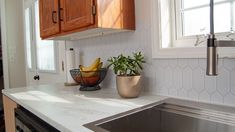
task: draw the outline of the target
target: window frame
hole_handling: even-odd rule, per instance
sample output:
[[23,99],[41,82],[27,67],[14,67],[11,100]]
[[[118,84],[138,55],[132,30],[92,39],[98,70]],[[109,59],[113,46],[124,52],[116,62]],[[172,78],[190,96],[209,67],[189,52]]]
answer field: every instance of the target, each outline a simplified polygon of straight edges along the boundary
[[30,69],[28,70],[33,71],[33,61],[32,63],[33,59],[32,53],[33,47],[32,49],[32,44],[29,44],[30,46],[30,50],[31,58],[30,56],[31,62],[31,67],[29,67],[28,61],[27,46],[27,39],[26,35],[27,36],[26,30],[26,14],[25,16],[27,8],[29,11],[29,18],[28,17],[27,19],[29,19],[30,26],[29,29],[30,27],[30,34],[29,39],[30,43],[34,42],[33,41],[32,36],[33,38],[32,30],[33,26],[32,25],[32,9],[31,7],[27,7],[25,8],[24,9],[24,29],[25,41],[26,53],[25,57],[26,55],[27,69]]
[[[176,37],[177,35],[176,39],[195,39],[196,36],[201,36],[205,34],[192,35],[184,36],[183,35],[183,29],[184,31],[182,24],[183,26],[183,22],[182,18],[183,19],[181,14],[181,10],[182,0],[173,0],[177,2],[173,3],[176,4],[171,6],[175,7],[172,9],[175,10],[176,14],[174,17],[175,21],[176,20],[173,26],[175,26],[172,28],[176,29],[175,25],[176,26],[181,30],[176,30]],[[235,4],[235,0],[222,0],[224,1],[215,2],[215,5],[225,4],[226,3],[230,3],[231,5],[230,9],[231,15],[230,15],[232,19],[231,20],[230,22],[232,26],[231,29],[231,30],[235,30],[234,24],[233,24],[235,20],[233,13],[234,13],[233,11],[235,7],[234,8]],[[184,9],[185,10],[187,11],[197,9],[208,6],[210,5],[205,4],[203,5],[199,5],[195,7],[192,7]],[[227,32],[223,32],[215,33],[216,36],[225,36],[230,33],[229,31]],[[174,14],[174,10],[172,13]]]
[[[60,72],[59,63],[59,57],[58,59],[59,52],[59,48],[58,46],[59,42],[55,41],[53,41],[54,55],[55,66],[55,70],[42,70],[38,68],[38,57],[37,48],[36,31],[35,14],[35,2],[39,0],[34,0],[29,3],[26,3],[25,5],[24,12],[28,7],[31,12],[30,13],[30,17],[31,23],[30,21],[31,31],[30,39],[31,43],[31,62],[32,68],[29,68],[28,65],[28,61],[27,64],[27,70],[28,68],[30,72],[42,73],[46,73],[57,74]],[[26,46],[26,41],[25,44]],[[26,56],[27,58],[27,53]],[[25,34],[26,36],[26,33]],[[25,38],[26,40],[26,37]]]
[[[200,47],[202,46],[196,47],[176,47],[162,48],[162,40],[161,35],[162,37],[161,30],[161,15],[160,0],[151,0],[151,16],[152,44],[152,57],[155,58],[206,58],[206,47]],[[218,48],[219,57],[222,58],[235,58],[235,48]],[[194,42],[195,43],[197,38],[189,36],[189,37],[182,39],[177,39],[178,42],[181,43],[190,43]],[[171,40],[172,38],[172,43],[175,43],[177,37],[176,34],[173,34]],[[176,23],[174,20],[172,24],[173,28],[174,29],[175,29]],[[172,8],[170,8],[174,11],[176,9]]]

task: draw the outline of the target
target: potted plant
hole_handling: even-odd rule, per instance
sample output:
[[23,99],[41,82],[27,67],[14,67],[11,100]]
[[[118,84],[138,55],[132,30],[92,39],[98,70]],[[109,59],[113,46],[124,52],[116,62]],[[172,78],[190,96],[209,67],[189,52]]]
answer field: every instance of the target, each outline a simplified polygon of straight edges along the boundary
[[141,52],[136,52],[138,53],[133,53],[133,56],[125,56],[122,54],[116,57],[112,57],[109,59],[108,60],[109,63],[108,68],[112,66],[114,72],[117,76],[116,77],[116,83],[118,92],[121,97],[128,98],[133,98],[138,97],[142,89],[140,83],[141,78],[141,74],[140,74],[143,68],[142,65],[144,62],[145,64],[144,57]]

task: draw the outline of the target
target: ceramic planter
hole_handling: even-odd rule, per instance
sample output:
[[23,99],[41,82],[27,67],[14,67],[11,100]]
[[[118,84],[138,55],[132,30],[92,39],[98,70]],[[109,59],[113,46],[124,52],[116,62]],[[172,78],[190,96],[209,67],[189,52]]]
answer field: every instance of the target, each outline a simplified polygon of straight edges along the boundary
[[118,92],[121,97],[126,98],[135,98],[139,96],[142,88],[141,85],[141,76],[139,75],[137,76],[116,76],[116,83]]

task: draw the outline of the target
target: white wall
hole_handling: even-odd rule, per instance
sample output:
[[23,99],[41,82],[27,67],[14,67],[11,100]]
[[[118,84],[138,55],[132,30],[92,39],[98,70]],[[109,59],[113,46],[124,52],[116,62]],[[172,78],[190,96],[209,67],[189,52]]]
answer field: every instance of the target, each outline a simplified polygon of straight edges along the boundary
[[23,23],[24,19],[23,12],[23,0],[5,0],[6,16],[6,41],[7,51],[8,61],[9,82],[9,88],[19,87],[27,85],[26,84],[25,63],[24,44],[24,28]]
[[[147,62],[144,67],[145,69],[143,74],[144,76],[144,86],[145,90],[154,94],[166,95],[168,96],[189,99],[220,104],[231,105],[235,106],[235,59],[226,59],[220,60],[220,69],[219,67],[220,75],[217,77],[206,77],[205,73],[206,63],[206,59],[152,59],[151,30],[151,21],[150,0],[135,0],[136,4],[136,25],[137,27],[135,32],[123,33],[88,39],[67,42],[67,47],[74,47],[78,51],[80,51],[82,56],[82,64],[87,64],[95,58],[100,56],[105,62],[110,56],[115,56],[121,53],[126,54],[130,54],[136,51],[142,51],[145,55]],[[110,70],[103,84],[103,87],[108,87],[115,88],[115,76]]]

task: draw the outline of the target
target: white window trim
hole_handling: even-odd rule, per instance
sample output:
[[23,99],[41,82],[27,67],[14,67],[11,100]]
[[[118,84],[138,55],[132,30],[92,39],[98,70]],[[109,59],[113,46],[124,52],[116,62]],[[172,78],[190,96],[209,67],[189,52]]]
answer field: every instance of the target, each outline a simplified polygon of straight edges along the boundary
[[[28,55],[26,51],[25,53],[26,63],[26,67],[31,73],[33,70],[33,66],[34,68],[33,64],[32,60],[33,60],[31,56],[31,68],[29,67],[27,57]],[[26,23],[24,18],[24,36],[25,34],[24,41],[24,47],[27,47],[26,40],[26,33],[25,28],[26,24],[25,26]],[[24,8],[23,15],[25,19],[25,11],[28,7],[29,10],[31,10],[32,10],[32,8],[24,3]],[[33,36],[32,31],[33,33],[32,28],[33,28],[32,23],[30,25],[31,32],[30,37],[30,42],[33,42],[33,39],[32,38]],[[29,13],[30,16],[29,16],[31,20],[30,19],[30,23],[32,20],[32,12],[30,11],[30,15]],[[32,44],[30,44],[31,51],[30,49],[32,55]]]
[[54,52],[55,66],[55,70],[42,70],[38,68],[37,59],[36,40],[36,31],[35,29],[36,25],[34,17],[35,19],[35,11],[34,2],[38,1],[36,0],[32,0],[34,1],[28,1],[28,3],[24,5],[26,7],[23,9],[30,8],[31,11],[30,15],[32,24],[31,22],[31,31],[32,29],[31,34],[32,32],[30,39],[31,37],[31,53],[32,57],[31,58],[32,68],[27,67],[30,72],[32,72],[36,71],[38,73],[47,73],[56,74],[60,73],[59,59],[58,55],[59,57],[59,45],[58,47],[59,42],[54,41]]
[[[207,48],[205,47],[201,47],[183,48],[161,48],[161,29],[160,4],[160,0],[151,0],[151,26],[152,32],[151,30],[152,38],[152,57],[155,58],[206,58],[206,52]],[[218,48],[219,57],[222,58],[235,58],[235,48]]]
[[7,25],[6,22],[6,13],[5,0],[0,0],[0,13],[1,19],[0,19],[1,32],[2,48],[2,53],[3,69],[4,85],[4,89],[9,89],[10,87],[9,73],[8,62],[8,49],[7,40],[6,25]]

